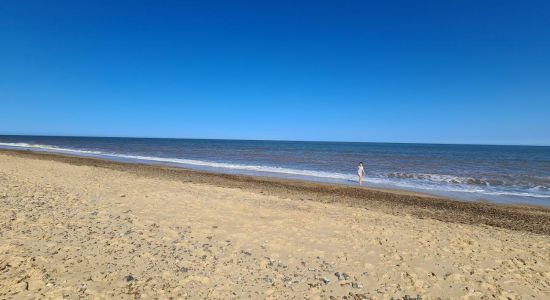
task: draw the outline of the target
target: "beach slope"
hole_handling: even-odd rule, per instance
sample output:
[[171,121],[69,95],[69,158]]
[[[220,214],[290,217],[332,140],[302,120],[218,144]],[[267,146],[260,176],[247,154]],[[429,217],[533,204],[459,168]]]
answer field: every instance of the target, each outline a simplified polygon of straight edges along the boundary
[[479,298],[541,299],[550,297],[550,211],[544,208],[508,207],[482,203],[467,203],[414,194],[242,176],[212,174],[157,166],[133,165],[64,156],[10,151],[0,151],[0,298],[72,298],[85,297],[106,298],[167,297],[197,299],[288,298],[330,299],[397,298],[420,295],[422,299]]

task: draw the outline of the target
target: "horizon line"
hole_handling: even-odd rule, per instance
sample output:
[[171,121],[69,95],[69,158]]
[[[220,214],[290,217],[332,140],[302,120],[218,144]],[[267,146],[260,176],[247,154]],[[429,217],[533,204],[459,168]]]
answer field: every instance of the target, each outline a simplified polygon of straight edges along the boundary
[[205,140],[217,140],[240,141],[261,141],[284,142],[307,142],[330,143],[367,143],[390,144],[415,144],[438,145],[442,145],[485,146],[520,146],[543,147],[550,147],[550,144],[489,144],[467,143],[432,142],[399,142],[377,141],[340,141],[318,140],[295,140],[273,139],[250,139],[228,138],[200,138],[178,137],[155,137],[133,136],[107,136],[85,135],[59,135],[25,134],[6,134],[0,133],[0,136],[20,136],[51,137],[64,137],[87,138],[106,138],[149,139],[160,139]]

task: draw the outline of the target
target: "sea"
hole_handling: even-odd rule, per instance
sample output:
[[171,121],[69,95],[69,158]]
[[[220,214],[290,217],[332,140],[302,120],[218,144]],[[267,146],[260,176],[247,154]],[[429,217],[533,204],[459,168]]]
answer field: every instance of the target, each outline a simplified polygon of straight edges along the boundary
[[212,172],[275,177],[350,185],[357,185],[357,166],[360,161],[364,162],[366,174],[365,182],[366,187],[397,189],[425,193],[470,201],[485,201],[512,204],[523,204],[543,206],[550,206],[550,146],[512,146],[394,143],[281,141],[145,138],[26,136],[0,136],[0,148],[49,152],[106,159],[115,161],[164,165],[202,170]]

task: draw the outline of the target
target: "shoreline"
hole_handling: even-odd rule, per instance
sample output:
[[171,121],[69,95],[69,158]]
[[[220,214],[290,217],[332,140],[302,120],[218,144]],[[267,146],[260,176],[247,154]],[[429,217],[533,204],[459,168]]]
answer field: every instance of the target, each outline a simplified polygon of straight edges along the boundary
[[0,152],[0,298],[26,298],[169,299],[405,299],[484,299],[543,299],[549,295],[550,269],[548,222],[550,214],[548,209],[532,207],[513,207],[479,203],[469,203],[414,194],[270,178],[217,174],[168,167],[119,163],[103,160],[18,151]]
[[[102,145],[100,141],[89,141],[92,145],[98,143],[95,147],[80,149],[75,144],[63,146],[63,141],[47,140],[40,141],[30,140],[10,141],[0,144],[0,148],[8,150],[25,150],[81,157],[104,159],[117,162],[161,165],[217,173],[257,176],[343,185],[357,186],[357,175],[340,169],[331,163],[330,169],[324,166],[310,167],[293,166],[285,163],[264,163],[249,161],[232,162],[230,151],[220,150],[220,156],[206,158],[192,153],[196,151],[202,151],[199,144],[189,143],[189,152],[190,159],[171,146],[164,150],[169,156],[148,153],[146,149],[140,149],[144,146],[135,140],[120,142],[138,150],[139,154],[132,154],[117,150],[113,143]],[[475,171],[471,174],[454,175],[454,170],[424,170],[425,163],[429,165],[433,162],[425,161],[414,168],[423,171],[417,172],[411,169],[400,172],[390,167],[380,173],[373,169],[371,174],[365,178],[365,186],[372,189],[405,191],[431,195],[442,198],[447,198],[464,201],[477,201],[511,205],[544,206],[550,208],[550,195],[545,192],[544,178],[535,174],[544,174],[544,170],[531,166],[526,178],[516,180],[514,175],[516,171],[502,167],[499,175],[490,171],[492,175],[474,174],[482,171]],[[227,146],[238,151],[244,145],[238,146]],[[162,142],[158,146],[164,149]],[[472,165],[473,170],[478,168]],[[471,149],[468,151],[480,151]],[[314,165],[314,161],[308,161]],[[500,164],[495,162],[495,166]]]
[[4,154],[19,157],[61,162],[76,165],[97,167],[126,172],[140,176],[212,185],[217,187],[236,188],[268,195],[301,200],[310,200],[378,211],[398,216],[411,216],[422,219],[427,218],[450,223],[492,226],[519,231],[523,231],[546,235],[550,235],[550,208],[542,206],[534,206],[519,204],[503,204],[458,200],[422,193],[397,190],[358,187],[336,184],[305,181],[299,180],[247,175],[225,174],[152,164],[118,162],[105,159],[84,157],[62,154],[42,152],[27,150],[14,150],[0,149],[0,154]]

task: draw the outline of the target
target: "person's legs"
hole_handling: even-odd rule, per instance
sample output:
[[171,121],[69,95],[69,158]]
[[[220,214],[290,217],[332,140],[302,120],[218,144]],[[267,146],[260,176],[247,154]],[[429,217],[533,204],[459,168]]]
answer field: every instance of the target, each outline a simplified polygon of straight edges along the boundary
[[359,186],[362,186],[362,176],[360,175],[358,175],[358,178]]

